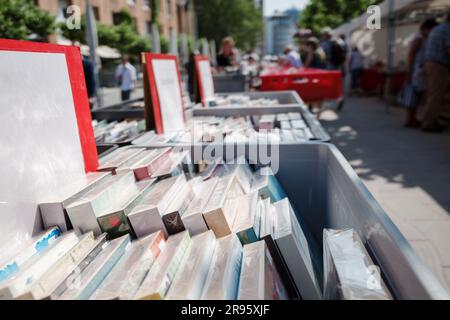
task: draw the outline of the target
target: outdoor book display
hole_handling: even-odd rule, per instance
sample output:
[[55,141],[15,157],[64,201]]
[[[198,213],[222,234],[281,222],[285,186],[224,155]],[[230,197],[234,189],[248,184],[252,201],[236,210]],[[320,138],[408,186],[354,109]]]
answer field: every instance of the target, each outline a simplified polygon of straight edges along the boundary
[[[48,116],[44,127],[38,121],[27,127],[27,139],[33,139],[34,150],[23,150],[15,156],[22,165],[15,167],[8,159],[0,158],[9,181],[0,185],[7,207],[1,205],[0,298],[7,299],[294,299],[392,299],[426,299],[449,298],[448,294],[423,263],[359,180],[350,166],[333,145],[320,143],[300,143],[280,144],[268,163],[263,154],[251,152],[253,143],[244,143],[230,150],[220,143],[186,141],[182,147],[163,142],[171,126],[183,128],[187,122],[176,98],[165,96],[160,100],[159,126],[164,130],[159,147],[125,147],[117,149],[98,161],[87,146],[96,147],[90,117],[90,139],[79,133],[81,126],[76,108],[72,105],[58,110],[62,117]],[[4,144],[14,151],[23,138],[15,129],[2,127],[2,137],[8,137]],[[9,101],[0,96],[1,113],[4,118],[17,120],[18,115],[9,111],[17,91],[9,93]],[[72,135],[58,135],[53,121],[67,121],[72,113]],[[49,215],[58,227],[44,225],[42,209],[50,203]],[[34,60],[30,68],[51,68],[46,63],[55,63],[42,58]],[[371,286],[361,289],[361,283],[367,280],[364,268],[372,270]],[[46,52],[69,50],[45,45],[39,49]],[[155,69],[173,69],[173,64],[157,63]],[[0,41],[0,54],[12,49]],[[58,73],[45,75],[59,83]],[[346,266],[349,262],[357,272],[348,272]],[[168,90],[169,83],[153,84]],[[22,157],[33,151],[33,161]],[[42,103],[41,118],[48,109]],[[163,118],[177,112],[181,113],[170,119]],[[65,94],[69,96],[74,90],[67,87]],[[48,135],[37,135],[45,127]],[[170,106],[167,115],[164,110],[166,103]],[[66,151],[74,159],[65,159]],[[235,123],[226,130],[234,131]],[[265,119],[265,127],[273,120]],[[76,286],[70,281],[78,278]],[[99,169],[101,173],[87,173]]]

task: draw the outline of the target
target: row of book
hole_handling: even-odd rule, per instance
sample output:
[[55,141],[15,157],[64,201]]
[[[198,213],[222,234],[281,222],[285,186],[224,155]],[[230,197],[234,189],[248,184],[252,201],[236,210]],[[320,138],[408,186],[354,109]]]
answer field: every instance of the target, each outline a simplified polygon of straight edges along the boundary
[[235,94],[231,94],[226,96],[216,96],[212,99],[206,101],[208,106],[211,107],[222,106],[231,107],[235,106],[242,107],[254,107],[275,106],[280,105],[280,103],[277,99],[269,98],[256,98],[252,99],[250,96],[246,95]]
[[94,131],[94,136],[97,143],[122,143],[134,140],[141,134],[145,131],[145,121],[143,120],[138,121],[134,120],[124,121],[114,121],[109,123],[105,120],[98,121],[93,119],[92,123]]
[[[260,299],[320,299],[324,297],[335,298],[329,289],[339,284],[350,287],[350,291],[340,290],[342,298],[361,296],[351,276],[363,277],[362,271],[349,273],[343,262],[360,257],[364,263],[350,262],[356,269],[369,266],[370,258],[366,252],[359,256],[345,249],[347,237],[324,237],[325,292],[323,296],[311,252],[306,225],[302,224],[280,184],[268,168],[254,170],[242,159],[236,159],[235,163],[216,162],[193,169],[183,164],[186,154],[170,148],[149,149],[139,148],[120,148],[102,160],[99,169],[106,171],[87,175],[84,181],[62,189],[61,194],[53,200],[39,206],[46,232],[33,240],[16,255],[0,264],[0,298],[7,299]],[[367,294],[364,298],[381,296]],[[355,250],[364,248],[361,243]]]
[[[135,145],[142,145],[163,146],[167,144],[182,144],[205,143],[218,142],[227,144],[240,143],[286,143],[310,141],[315,139],[314,135],[305,122],[301,117],[300,113],[288,114],[238,117],[221,117],[211,116],[195,117],[188,121],[184,130],[180,131],[157,134],[153,132],[147,132],[132,142]],[[281,120],[283,115],[291,117],[287,120]]]

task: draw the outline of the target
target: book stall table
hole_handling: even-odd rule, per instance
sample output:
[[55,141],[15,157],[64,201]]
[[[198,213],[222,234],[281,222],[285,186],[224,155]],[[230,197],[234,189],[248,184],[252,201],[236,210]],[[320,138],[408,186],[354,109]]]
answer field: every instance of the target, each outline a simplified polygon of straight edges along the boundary
[[[270,144],[258,143],[235,144],[161,143],[156,147],[121,147],[99,160],[82,70],[79,48],[26,42],[0,40],[0,64],[12,77],[7,82],[0,80],[0,114],[6,125],[0,128],[2,141],[10,152],[0,159],[2,205],[0,209],[0,268],[0,298],[5,299],[144,299],[198,299],[202,297],[256,299],[285,299],[296,295],[295,288],[303,299],[323,299],[324,275],[343,272],[338,260],[331,271],[325,259],[324,247],[333,242],[324,229],[353,229],[352,236],[359,237],[368,254],[365,258],[375,264],[389,293],[386,299],[449,299],[448,294],[431,271],[427,268],[366,188],[340,152],[331,144],[319,142]],[[176,68],[176,58],[159,55],[146,55],[149,71],[156,76],[151,81],[154,104],[153,116],[158,134],[184,129],[186,120],[178,79],[168,77]],[[195,235],[185,230],[186,216],[202,223],[209,229]],[[267,226],[260,218],[264,207],[278,217],[275,224]],[[67,280],[77,272],[80,286],[69,286]],[[229,163],[239,159],[246,159],[246,165]],[[229,166],[219,176],[216,166]],[[231,223],[226,217],[233,208],[234,217]],[[283,286],[291,278],[293,287]],[[221,252],[231,253],[225,261]],[[227,290],[232,281],[234,286],[233,292]],[[29,112],[29,103],[33,103],[33,112]],[[288,271],[277,277],[281,269]],[[203,172],[198,167],[206,163]],[[336,250],[329,250],[335,258]],[[228,272],[221,272],[224,264]],[[180,96],[172,94],[179,89]]]

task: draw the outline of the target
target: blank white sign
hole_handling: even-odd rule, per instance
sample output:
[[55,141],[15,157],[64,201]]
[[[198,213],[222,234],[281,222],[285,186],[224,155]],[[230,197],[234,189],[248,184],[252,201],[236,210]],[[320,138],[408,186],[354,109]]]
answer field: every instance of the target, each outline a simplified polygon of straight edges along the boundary
[[37,206],[39,202],[71,181],[84,175],[84,165],[66,60],[64,54],[54,53],[40,53],[5,51],[0,51],[0,178],[0,252],[11,251],[41,229],[41,222]]
[[203,61],[199,61],[199,67],[200,71],[201,83],[203,91],[203,98],[204,100],[208,100],[213,99],[215,94],[214,89],[213,79],[211,69],[210,62],[206,60],[201,60]]
[[184,126],[183,107],[182,94],[179,82],[176,61],[172,60],[153,59],[152,62],[153,71],[157,89],[164,132],[175,131],[181,130]]

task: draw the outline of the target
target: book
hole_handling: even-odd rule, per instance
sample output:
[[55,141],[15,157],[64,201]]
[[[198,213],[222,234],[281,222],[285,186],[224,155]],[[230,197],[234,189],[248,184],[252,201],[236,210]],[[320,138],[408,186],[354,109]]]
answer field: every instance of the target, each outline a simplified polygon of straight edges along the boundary
[[44,228],[50,228],[56,226],[63,232],[73,228],[68,217],[65,207],[90,190],[111,173],[105,172],[95,172],[86,174],[84,177],[75,181],[69,185],[62,188],[57,194],[49,195],[39,204],[39,208]]
[[33,257],[23,264],[19,271],[11,277],[0,284],[0,300],[7,299],[15,299],[26,293],[36,281],[50,269],[52,265],[58,261],[62,257],[74,246],[78,243],[79,239],[75,232],[71,231],[58,238],[49,248],[34,255]]
[[261,212],[261,204],[259,200],[258,192],[252,192],[252,193],[245,195],[232,200],[236,202],[236,211],[234,214],[234,218],[232,230],[237,236],[243,245],[246,244],[258,241],[259,239],[260,226]]
[[270,167],[263,167],[254,174],[252,182],[251,190],[258,190],[259,194],[262,198],[270,198],[272,202],[276,202],[285,198],[286,198],[286,194],[283,188],[273,173]]
[[229,192],[235,188],[236,188],[237,182],[234,176],[226,176],[219,179],[212,193],[204,210],[203,216],[208,228],[212,230],[218,239],[219,238],[232,233],[232,225],[233,219],[232,215],[234,211],[228,208],[229,202],[227,201]]
[[76,266],[66,277],[50,295],[47,299],[56,300],[71,286],[79,284],[79,276],[92,262],[103,249],[107,244],[107,234],[103,233],[95,239],[94,243],[87,255],[80,260],[82,261],[72,261]]
[[18,272],[23,265],[31,258],[36,254],[45,250],[51,246],[61,235],[61,230],[57,227],[52,227],[32,238],[20,247],[20,249],[15,252],[12,257],[8,257],[2,258],[2,262],[0,264],[0,285],[3,280],[8,279],[17,272]]
[[331,300],[341,299],[350,300],[392,300],[392,297],[381,276],[379,268],[375,265],[360,238],[354,229],[337,230],[329,229],[324,229],[323,233],[324,255],[323,253],[324,265],[324,299]]
[[308,242],[291,206],[288,197],[274,203],[275,213],[275,217],[273,238],[277,246],[280,251],[299,292],[304,300],[317,300],[322,299],[321,290],[314,269]]
[[260,231],[260,239],[265,241],[268,249],[273,259],[274,264],[280,276],[280,278],[286,290],[289,299],[300,299],[300,294],[285,262],[282,255],[275,242],[272,235],[275,231],[275,225],[274,227],[275,219],[275,209],[271,202],[270,198],[265,198],[267,199],[262,200],[261,220]]
[[98,171],[110,171],[114,173],[116,169],[126,162],[146,149],[143,148],[127,147],[123,147],[116,150],[102,158],[99,159],[99,164]]
[[79,275],[78,281],[67,288],[57,300],[87,300],[105,278],[124,253],[126,248],[130,243],[130,235],[126,235],[106,243],[100,252],[94,259]]
[[184,226],[186,230],[188,230],[191,235],[196,235],[208,231],[208,227],[203,217],[203,212],[214,189],[219,179],[220,178],[215,177],[210,179],[199,184],[194,184],[193,188],[194,198],[184,213],[181,217]]
[[143,281],[135,296],[135,299],[142,300],[160,300],[164,299],[169,289],[185,255],[189,250],[191,243],[191,238],[187,230],[167,238],[166,246],[155,261],[147,275]]
[[[112,239],[128,233],[132,233],[132,229],[127,216],[143,199],[149,192],[153,184],[157,180],[153,179],[140,180],[136,185],[137,190],[132,189],[129,193],[127,198],[123,198],[120,202],[115,203],[114,207],[98,216],[97,220],[102,232],[106,232]],[[124,195],[127,195],[127,190],[124,190]]]
[[210,266],[212,257],[216,246],[216,239],[213,232],[211,230],[193,237],[189,252],[185,256],[181,265],[171,285],[167,294],[166,299],[173,300],[198,300],[200,298]]
[[171,148],[164,148],[158,149],[146,150],[140,153],[129,160],[116,169],[117,172],[126,171],[133,171],[136,179],[138,181],[151,177],[162,165],[170,156]]
[[283,284],[280,279],[280,278],[269,251],[264,241],[258,241],[253,243],[245,245],[243,249],[242,265],[241,269],[238,293],[238,300],[287,300],[288,296]]
[[101,216],[112,209],[120,202],[127,198],[130,194],[134,194],[138,192],[138,188],[135,182],[134,176],[132,172],[126,172],[112,176],[109,176],[91,190],[75,201],[69,204],[66,208],[67,213],[71,223],[75,229],[79,229],[83,233],[93,230],[95,237],[102,233],[101,228],[97,221],[97,217]]
[[186,179],[183,173],[181,175],[158,181],[146,196],[142,200],[140,204],[133,208],[127,216],[136,237],[139,238],[161,230],[167,238],[168,232],[162,218],[163,213],[166,211],[176,196],[176,192],[180,187],[186,183]]
[[183,163],[184,159],[188,156],[189,151],[183,151],[179,152],[171,151],[168,157],[152,175],[152,178],[156,178],[163,179],[174,176],[183,174],[184,170]]
[[182,216],[183,216],[194,197],[193,188],[194,183],[199,181],[196,179],[185,183],[178,188],[175,192],[177,195],[169,206],[164,213],[162,217],[163,221],[169,235],[178,233],[185,230],[184,224],[182,220]]
[[50,296],[58,287],[71,273],[78,265],[91,251],[94,247],[96,243],[93,232],[89,232],[83,235],[82,235],[78,243],[68,251],[65,255],[49,268],[47,272],[37,280],[34,283],[29,289],[29,290],[18,298],[19,299],[35,300],[48,299]]
[[165,246],[165,239],[163,233],[160,231],[147,236],[132,242],[126,249],[124,254],[99,286],[91,296],[89,300],[115,300],[117,299],[128,300],[133,298],[142,282],[156,259]]
[[239,281],[242,258],[242,245],[239,240],[235,235],[231,235],[218,239],[210,267],[201,296],[200,300],[233,300],[237,299]]

